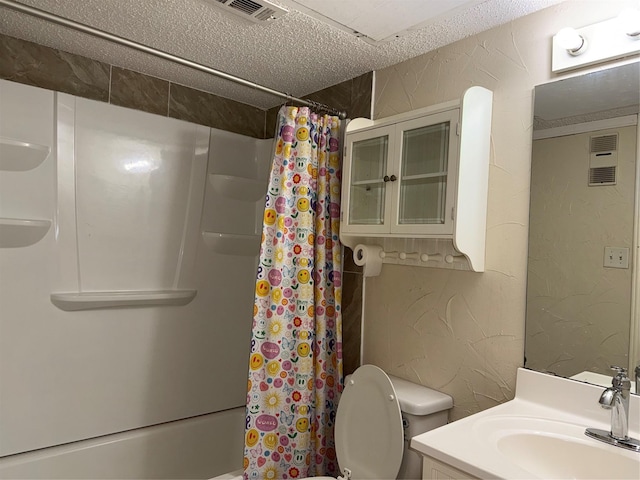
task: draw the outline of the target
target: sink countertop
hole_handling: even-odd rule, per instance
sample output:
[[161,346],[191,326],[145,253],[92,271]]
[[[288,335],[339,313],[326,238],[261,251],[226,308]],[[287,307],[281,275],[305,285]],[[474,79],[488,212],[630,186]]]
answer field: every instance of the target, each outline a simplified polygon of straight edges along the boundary
[[[610,411],[601,407],[598,402],[603,387],[588,384],[520,368],[517,375],[516,395],[513,400],[412,438],[411,447],[417,451],[480,478],[501,478],[508,479],[531,478],[543,478],[517,464],[509,455],[500,451],[497,444],[504,432],[511,434],[529,433],[566,438],[588,448],[604,449],[607,454],[620,455],[638,463],[638,478],[640,478],[640,453],[608,445],[585,436],[584,431],[588,426],[610,431]],[[640,439],[640,396],[631,394],[630,401],[629,436]],[[543,462],[542,458],[535,461]]]

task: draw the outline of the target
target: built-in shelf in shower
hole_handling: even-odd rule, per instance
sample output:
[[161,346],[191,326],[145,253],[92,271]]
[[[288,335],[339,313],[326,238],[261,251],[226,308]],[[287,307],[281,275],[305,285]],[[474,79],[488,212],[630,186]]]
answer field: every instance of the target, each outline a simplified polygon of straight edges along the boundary
[[204,231],[203,234],[204,243],[217,253],[226,255],[249,256],[257,256],[259,253],[261,235],[229,234],[225,233],[209,232]]
[[226,197],[238,200],[250,202],[255,202],[266,196],[266,182],[254,179],[227,175],[215,174],[209,174],[209,181],[217,193]]
[[9,171],[25,171],[33,169],[40,165],[46,159],[50,152],[50,147],[42,145],[17,141],[4,137],[0,137],[0,170]]
[[50,297],[53,304],[62,310],[68,311],[72,311],[121,307],[162,306],[181,306],[190,303],[196,296],[198,290],[166,290],[164,291],[123,291],[89,292],[53,293]]
[[0,248],[9,248],[24,247],[32,245],[38,242],[45,236],[49,229],[51,224],[50,220],[23,219],[13,218],[0,218]]

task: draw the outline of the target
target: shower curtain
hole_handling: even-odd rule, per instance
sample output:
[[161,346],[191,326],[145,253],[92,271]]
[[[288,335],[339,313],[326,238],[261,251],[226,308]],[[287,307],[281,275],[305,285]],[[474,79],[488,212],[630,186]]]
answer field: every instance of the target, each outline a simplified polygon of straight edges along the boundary
[[333,475],[338,472],[333,430],[338,400],[342,387],[341,318],[341,247],[338,236],[340,207],[340,120],[336,117],[316,115],[306,107],[285,107],[279,113],[275,149],[265,207],[260,257],[257,273],[248,385],[244,462],[244,479],[286,479],[317,475]]

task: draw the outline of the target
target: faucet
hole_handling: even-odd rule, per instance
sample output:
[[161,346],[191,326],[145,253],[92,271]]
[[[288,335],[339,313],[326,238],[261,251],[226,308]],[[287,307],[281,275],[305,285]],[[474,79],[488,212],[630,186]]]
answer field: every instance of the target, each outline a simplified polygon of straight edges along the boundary
[[629,398],[631,382],[627,374],[627,369],[620,367],[613,366],[610,368],[618,373],[612,378],[612,386],[604,390],[601,395],[599,402],[602,407],[606,409],[611,409],[611,430],[610,435],[617,440],[624,440],[628,439]]
[[[631,382],[627,374],[627,369],[611,365],[611,369],[617,372],[612,381],[612,386],[605,389],[600,396],[599,403],[604,409],[611,409],[611,428],[609,432],[603,430],[591,428],[586,429],[585,434],[590,437],[620,447],[640,452],[640,440],[628,437],[629,413],[629,399]],[[640,369],[636,368],[636,376]]]

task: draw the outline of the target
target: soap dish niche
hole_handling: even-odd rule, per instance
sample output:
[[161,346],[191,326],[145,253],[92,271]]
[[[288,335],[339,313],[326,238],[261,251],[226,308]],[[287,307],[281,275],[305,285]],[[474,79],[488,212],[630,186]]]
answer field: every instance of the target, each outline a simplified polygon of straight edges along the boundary
[[23,142],[4,137],[0,137],[0,170],[5,171],[21,172],[31,170],[40,165],[48,157],[51,150],[49,146]]
[[34,244],[38,242],[46,235],[50,228],[51,224],[50,220],[25,219],[15,218],[0,218],[0,248],[9,248],[26,247]]

